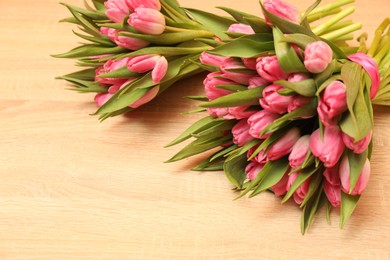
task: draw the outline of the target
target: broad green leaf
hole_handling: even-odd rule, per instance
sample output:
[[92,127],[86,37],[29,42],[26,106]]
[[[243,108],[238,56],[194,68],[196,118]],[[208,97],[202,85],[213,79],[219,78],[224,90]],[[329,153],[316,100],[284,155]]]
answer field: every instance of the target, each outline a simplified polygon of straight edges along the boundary
[[283,41],[284,37],[284,35],[280,30],[278,27],[274,26],[273,29],[274,42],[276,54],[277,57],[280,65],[283,71],[288,73],[299,72],[308,72],[304,65],[298,56],[295,51],[291,46],[291,45]]
[[104,12],[98,11],[87,10],[82,8],[77,7],[72,5],[61,3],[62,4],[68,8],[70,8],[76,12],[77,12],[90,18],[90,19],[97,20],[104,20],[108,19]]
[[82,70],[72,73],[63,76],[55,77],[58,79],[70,78],[75,79],[85,80],[90,81],[94,81],[95,75],[95,68],[91,69],[86,69]]
[[102,37],[97,25],[93,23],[91,19],[82,15],[77,11],[70,5],[63,3],[62,3],[64,6],[68,8],[68,9],[72,14],[80,23],[83,27],[86,32],[96,37]]
[[242,187],[243,183],[246,178],[245,167],[247,166],[248,162],[246,156],[247,155],[242,155],[232,158],[224,163],[224,170],[225,174],[228,179],[235,187],[240,188]]
[[258,185],[250,195],[249,197],[253,197],[277,184],[283,177],[286,173],[289,167],[289,162],[288,157],[284,157],[280,159],[275,161],[272,161],[269,171],[263,173],[266,175],[263,177],[261,181]]
[[279,80],[273,83],[279,85],[288,89],[292,90],[298,94],[308,97],[314,97],[316,92],[316,88],[315,81],[312,79],[308,79],[296,82],[291,82],[284,80]]
[[318,40],[310,36],[303,34],[296,33],[294,34],[290,34],[286,36],[285,36],[280,40],[287,43],[294,44],[298,46],[304,50],[305,49],[307,44],[317,41]]
[[219,123],[205,129],[199,132],[191,134],[196,138],[200,138],[203,136],[209,135],[215,133],[222,133],[227,130],[230,131],[237,122],[238,121],[232,120],[221,120],[223,121],[219,121]]
[[357,204],[360,198],[360,195],[355,195],[357,196],[350,195],[343,192],[341,192],[341,198],[340,217],[340,226],[341,230],[343,228],[345,224],[351,216],[356,207]]
[[327,80],[332,76],[335,71],[336,64],[336,60],[332,60],[332,61],[324,71],[320,73],[315,75],[314,78],[315,86],[319,87],[320,86]]
[[186,96],[186,98],[197,101],[206,102],[208,101],[208,98],[205,96]]
[[348,160],[350,168],[350,189],[349,193],[352,193],[353,189],[354,189],[359,178],[368,155],[368,150],[367,150],[360,154],[356,154],[349,150],[348,151]]
[[116,47],[103,47],[98,45],[92,44],[87,44],[80,46],[73,49],[68,52],[63,54],[53,55],[52,56],[56,58],[76,58],[87,57],[106,54],[114,54],[126,52],[127,50],[123,48],[118,46]]
[[304,207],[309,200],[315,193],[318,189],[322,183],[323,177],[323,172],[317,171],[311,178],[309,188],[307,193],[305,197],[300,206],[301,208]]
[[100,45],[108,47],[113,47],[117,45],[111,41],[107,38],[102,36],[103,37],[89,36],[78,33],[75,31],[73,31],[74,34],[81,38]]
[[242,91],[234,92],[234,93],[223,96],[211,101],[200,105],[200,107],[206,108],[225,107],[244,106],[253,105],[257,105],[258,103],[258,99],[262,96],[262,92],[264,88],[265,87],[259,87],[255,88]]
[[236,157],[234,156],[239,156],[247,153],[251,148],[256,146],[257,145],[261,143],[261,140],[259,139],[252,139],[252,140],[248,142],[243,146],[236,149],[229,153],[229,157],[225,160],[231,160],[229,159]]
[[234,144],[230,145],[230,146],[223,149],[217,152],[213,155],[210,158],[210,162],[217,160],[224,157],[225,158],[227,157],[230,152],[238,148],[238,146]]
[[255,17],[243,17],[256,33],[271,33],[272,31],[271,27],[265,23],[265,20],[261,18]]
[[[237,22],[242,24],[246,24],[248,25],[247,21],[245,19],[246,17],[251,18],[260,18],[250,14],[233,9],[226,7],[217,6],[216,8],[220,9],[226,12],[232,16]],[[266,22],[263,19],[264,23]]]
[[143,48],[139,50],[127,53],[126,51],[122,51],[124,54],[117,58],[122,58],[134,56],[138,56],[148,54],[157,54],[162,55],[166,57],[194,54],[198,54],[209,49],[208,45],[205,47],[199,47],[195,48],[187,47],[149,47]]
[[302,212],[301,223],[301,232],[303,236],[305,233],[310,227],[314,219],[315,214],[316,214],[321,207],[327,202],[327,199],[325,194],[322,189],[323,188],[319,188],[316,193],[309,201],[305,206]]
[[206,162],[206,161],[193,168],[190,170],[197,171],[223,171],[224,163],[223,161],[219,162]]
[[176,11],[180,13],[181,15],[186,16],[186,14],[182,7],[180,5],[176,0],[163,0],[162,3],[166,3],[166,5],[171,7],[172,8]]
[[237,92],[247,90],[248,88],[247,86],[239,85],[219,85],[215,86],[216,88],[223,89],[234,92]]
[[198,30],[196,31],[187,31],[181,32],[165,33],[158,35],[152,35],[135,33],[125,32],[121,32],[119,35],[145,40],[153,44],[160,45],[174,45],[183,42],[192,40],[196,38],[211,38],[215,35],[210,32],[202,30]]
[[128,79],[141,76],[142,74],[130,71],[127,66],[124,66],[122,67],[107,73],[101,74],[100,73],[99,78],[128,78]]

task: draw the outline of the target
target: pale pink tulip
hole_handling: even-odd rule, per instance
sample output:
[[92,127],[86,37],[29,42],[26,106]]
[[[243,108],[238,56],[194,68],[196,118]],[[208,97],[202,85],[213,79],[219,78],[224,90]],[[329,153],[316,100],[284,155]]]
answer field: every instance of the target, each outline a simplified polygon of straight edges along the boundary
[[261,139],[265,139],[269,137],[272,133],[261,135],[260,134],[267,126],[280,117],[280,115],[275,113],[270,112],[266,110],[262,110],[258,112],[257,112],[249,117],[248,120],[248,124],[250,128],[249,131],[250,135],[255,138]]
[[379,70],[378,66],[374,60],[366,54],[365,53],[357,52],[359,53],[355,53],[348,56],[349,59],[359,64],[365,69],[369,76],[370,76],[371,80],[370,98],[373,99],[376,95],[379,89],[380,83],[380,79]]
[[129,60],[127,64],[128,69],[131,71],[139,73],[144,73],[150,71],[152,71],[152,79],[154,83],[157,83],[161,81],[165,75],[168,69],[168,62],[164,56],[157,55],[151,54],[146,54],[148,55],[143,55],[132,57]]
[[110,20],[114,22],[118,23],[122,22],[124,18],[128,15],[129,15],[129,9],[125,1],[126,0],[108,0],[103,4],[106,8],[106,12],[105,13]]
[[289,163],[292,169],[294,169],[302,165],[304,161],[309,150],[309,144],[310,136],[308,135],[304,135],[299,138],[292,148],[291,152],[288,158],[289,159]]
[[250,77],[249,82],[248,89],[251,89],[256,88],[262,86],[268,85],[269,83],[268,81],[264,79],[259,76],[255,76],[251,78]]
[[243,70],[247,69],[243,63],[241,61],[234,58],[226,58],[221,64],[220,69],[224,78],[226,78],[243,85],[249,85],[249,81],[254,75],[255,77],[255,72],[253,72],[249,70],[246,72],[241,72],[243,71],[237,72],[233,70]]
[[359,141],[355,142],[353,138],[343,132],[342,134],[342,138],[344,143],[346,147],[354,152],[354,153],[359,154],[363,153],[368,147],[371,141],[372,135],[372,131],[362,139]]
[[285,195],[287,191],[287,184],[289,179],[289,175],[287,174],[285,174],[279,182],[270,188],[274,191],[275,196],[279,197]]
[[222,96],[224,96],[232,93],[233,92],[220,88],[218,88],[218,86],[225,85],[235,85],[236,83],[230,80],[226,79],[223,78],[221,73],[219,72],[211,72],[213,73],[209,73],[203,82],[205,88],[205,92],[207,97],[209,100],[213,100]]
[[220,67],[220,66],[225,59],[227,59],[226,57],[212,54],[206,52],[202,52],[202,53],[199,58],[202,64],[209,65],[213,66]]
[[232,130],[233,138],[233,142],[238,145],[241,146],[245,145],[247,143],[253,139],[253,138],[249,133],[249,126],[247,122],[247,119],[241,119],[237,124],[233,126]]
[[332,49],[330,48],[328,44],[322,41],[318,41],[307,44],[307,45],[304,52],[304,64],[307,70],[313,73],[320,73],[324,71],[332,61],[333,53]]
[[165,29],[165,18],[163,14],[156,10],[149,8],[140,7],[135,9],[135,12],[131,14],[127,22],[139,32],[146,34],[155,35],[159,35],[163,33]]
[[289,129],[281,138],[280,138],[274,143],[272,145],[267,152],[267,156],[269,160],[273,161],[281,158],[287,155],[291,152],[293,147],[300,137],[300,130],[296,127]]
[[340,207],[341,199],[341,192],[340,185],[333,185],[326,180],[325,179],[323,183],[323,187],[326,197],[327,195],[328,200],[333,207]]
[[[263,4],[264,8],[269,12],[279,17],[280,18],[287,20],[293,23],[299,24],[300,22],[300,14],[298,9],[294,6],[290,4],[280,0],[265,0]],[[270,22],[267,16],[264,14],[265,18],[267,22]]]
[[358,180],[354,188],[350,194],[350,167],[348,157],[348,155],[345,155],[340,163],[339,172],[341,183],[341,187],[343,191],[344,192],[348,194],[355,195],[362,194],[366,188],[367,186],[370,175],[370,163],[368,159],[366,159],[366,161],[361,172]]
[[126,66],[126,64],[129,59],[127,58],[122,58],[124,59],[114,60],[108,60],[103,66],[96,69],[95,81],[97,81],[106,84],[123,84],[123,83],[128,80],[124,78],[104,78],[100,76],[102,75],[111,72]]
[[263,90],[263,97],[259,99],[260,105],[266,110],[270,112],[281,114],[288,112],[288,108],[293,100],[293,96],[287,95],[289,96],[282,95],[277,92],[280,91],[284,89],[284,88],[278,85],[273,84],[268,86]]
[[256,111],[252,111],[248,110],[249,106],[236,106],[238,107],[218,108],[208,108],[207,110],[210,115],[210,116],[223,118],[227,120],[231,120],[236,119],[238,120],[250,117]]
[[260,164],[255,161],[251,161],[246,167],[245,170],[247,179],[251,180],[252,182],[256,177],[259,172],[260,172],[264,165],[262,164]]
[[97,94],[96,94],[94,98],[95,103],[100,107],[106,103],[106,102],[114,95],[107,92],[102,92]]
[[256,69],[259,75],[266,80],[270,82],[273,82],[278,80],[287,79],[289,75],[283,71],[276,56],[267,56],[265,57],[259,57],[257,60]]
[[318,105],[317,109],[318,115],[321,121],[325,126],[329,126],[337,124],[337,116],[341,114],[347,110],[346,95],[346,86],[342,82],[338,81],[334,81],[328,85],[325,89],[321,95]]
[[230,32],[244,34],[250,35],[255,33],[251,26],[244,24],[239,23],[235,23],[230,25],[227,31]]
[[156,97],[159,91],[160,87],[159,85],[158,85],[149,90],[149,91],[136,101],[130,105],[128,106],[132,108],[136,108],[142,105],[147,103]]
[[289,75],[288,80],[290,82],[297,82],[305,80],[309,78],[310,76],[306,73],[294,73]]
[[161,10],[161,4],[159,0],[125,0],[130,10],[134,13],[135,9],[140,7],[153,9],[159,11]]
[[342,139],[340,130],[336,125],[331,127],[324,127],[323,141],[320,134],[320,129],[315,130],[310,137],[310,149],[314,156],[318,157],[323,163],[325,167],[332,167],[336,165],[340,158],[343,152],[345,147]]
[[101,26],[100,31],[101,33],[108,36],[109,39],[114,42],[120,47],[132,50],[136,50],[140,49],[149,45],[149,42],[135,38],[131,37],[123,36],[119,35],[120,31],[112,28],[102,27]]

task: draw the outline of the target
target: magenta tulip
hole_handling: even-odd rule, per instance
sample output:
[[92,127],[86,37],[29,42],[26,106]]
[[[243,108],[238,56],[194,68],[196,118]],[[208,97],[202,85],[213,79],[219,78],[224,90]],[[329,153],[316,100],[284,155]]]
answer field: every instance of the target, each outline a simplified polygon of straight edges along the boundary
[[140,49],[149,45],[149,42],[135,38],[131,37],[123,36],[119,35],[120,31],[115,29],[105,27],[101,27],[100,30],[101,33],[107,35],[110,40],[114,42],[119,46],[128,49],[132,50],[136,50]]
[[[294,6],[290,4],[280,0],[265,0],[263,4],[264,8],[269,12],[285,20],[287,20],[293,23],[299,24],[300,22],[300,14],[298,9]],[[265,18],[267,22],[270,22],[267,16],[265,14]]]
[[[292,99],[290,104],[289,104],[287,108],[287,112],[292,112],[301,107],[309,103],[309,102],[313,99],[309,97],[305,97],[300,95],[295,95],[291,97],[293,98]],[[303,117],[305,118],[309,118],[313,116],[314,116],[314,112],[311,116]]]
[[281,158],[285,156],[291,152],[293,147],[300,137],[300,130],[296,127],[289,129],[281,138],[280,138],[274,143],[272,145],[267,152],[267,156],[269,160],[276,160]]
[[346,95],[346,86],[342,82],[338,81],[334,81],[328,85],[325,89],[321,95],[318,105],[317,109],[318,115],[321,121],[325,126],[329,126],[337,124],[337,116],[341,114],[347,110]]
[[370,162],[367,158],[364,165],[357,182],[351,193],[350,190],[350,167],[348,157],[348,155],[345,155],[340,163],[339,172],[341,183],[341,187],[343,191],[344,192],[348,194],[355,195],[362,194],[366,188],[367,186],[370,175]]
[[131,14],[127,22],[139,32],[146,34],[155,35],[159,35],[163,33],[165,29],[165,18],[163,14],[156,10],[149,8],[144,8],[140,7],[135,9],[135,12]]
[[304,64],[307,70],[313,73],[320,73],[324,71],[331,62],[332,61],[333,53],[332,49],[330,48],[328,44],[322,41],[317,41],[307,44],[307,45],[304,52]]
[[269,137],[272,133],[261,135],[260,134],[267,126],[280,117],[280,115],[275,113],[270,112],[266,110],[262,110],[258,112],[257,112],[249,117],[248,120],[248,124],[250,128],[249,131],[250,135],[254,137],[255,138],[261,139],[265,139]]
[[280,91],[284,89],[284,88],[278,85],[270,85],[263,89],[263,96],[259,101],[261,106],[266,110],[273,113],[282,114],[286,113],[293,100],[293,96],[287,96],[279,94],[278,91]]
[[340,180],[339,171],[339,166],[337,163],[336,165],[330,168],[325,168],[323,174],[327,182],[334,186],[340,185],[341,184]]
[[233,142],[238,145],[241,146],[245,145],[247,143],[253,139],[253,138],[249,133],[249,126],[247,122],[247,119],[241,119],[237,124],[233,126],[232,130],[233,138]]
[[102,92],[97,94],[96,94],[94,98],[94,100],[98,107],[100,107],[106,103],[106,102],[114,95],[107,92]]
[[285,195],[287,191],[287,184],[289,179],[289,175],[287,174],[285,174],[279,182],[270,188],[274,191],[275,196],[279,197]]
[[238,107],[220,108],[208,108],[207,110],[210,115],[214,117],[218,117],[223,118],[227,120],[231,120],[236,119],[238,120],[250,117],[255,111],[248,110],[250,106],[236,106]]
[[292,169],[294,169],[302,165],[305,160],[307,154],[309,150],[309,144],[310,136],[308,135],[304,135],[299,138],[292,148],[291,152],[288,158],[289,159],[289,163]]
[[255,58],[241,58],[241,60],[245,66],[246,67],[249,69],[254,70],[256,70],[257,59]]
[[294,73],[289,75],[288,80],[290,82],[297,82],[305,80],[309,78],[310,76],[306,73]]
[[121,78],[107,78],[101,77],[101,75],[114,71],[120,68],[125,67],[129,58],[122,58],[124,59],[114,60],[109,60],[105,62],[103,66],[96,69],[95,72],[95,80],[104,84],[122,84],[129,79]]
[[362,139],[359,141],[355,142],[353,138],[343,132],[342,135],[342,139],[346,147],[354,152],[354,153],[359,154],[363,153],[368,147],[371,141],[372,135],[372,131]]
[[323,184],[323,188],[326,196],[328,199],[328,200],[333,207],[340,207],[341,199],[341,192],[340,185],[333,185],[326,180],[324,180]]
[[251,180],[252,182],[256,177],[259,172],[260,172],[264,165],[256,162],[257,161],[252,161],[246,166],[245,170],[247,179]]
[[272,82],[283,79],[287,79],[289,75],[283,71],[276,56],[267,56],[265,57],[259,57],[257,60],[256,69],[259,75],[266,80],[270,82]]
[[[310,178],[309,178],[299,186],[295,191],[293,197],[294,201],[299,205],[302,203],[309,189],[310,183]],[[300,172],[295,172],[291,174],[290,173],[289,178],[287,184],[287,190],[289,190],[294,182],[298,176]]]

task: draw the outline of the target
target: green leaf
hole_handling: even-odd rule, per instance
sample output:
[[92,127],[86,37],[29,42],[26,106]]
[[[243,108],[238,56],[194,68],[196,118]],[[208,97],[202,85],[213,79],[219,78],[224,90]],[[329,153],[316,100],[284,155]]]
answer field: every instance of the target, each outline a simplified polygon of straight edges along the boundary
[[82,70],[72,73],[62,76],[56,78],[58,79],[61,79],[68,78],[84,80],[90,81],[94,81],[95,75],[95,68],[91,69],[86,69]]
[[315,214],[316,214],[321,207],[326,203],[327,199],[325,194],[324,193],[322,188],[320,188],[319,190],[318,188],[316,195],[312,197],[309,201],[305,206],[302,212],[301,223],[301,232],[303,236],[305,233],[310,227],[314,219]]
[[230,152],[238,148],[238,146],[234,144],[231,145],[221,150],[210,157],[210,162],[223,158],[226,158]]
[[236,57],[247,58],[258,57],[264,53],[269,52],[274,50],[274,43],[272,40],[272,35],[264,33],[260,34],[246,35],[235,40],[215,48],[215,49],[208,51],[209,53],[222,56],[229,57]]
[[294,33],[295,34],[290,34],[286,36],[285,36],[280,40],[287,43],[294,44],[298,46],[304,50],[305,49],[307,44],[317,41],[318,40],[310,36],[304,34]]
[[112,47],[116,46],[116,44],[112,42],[112,41],[107,38],[102,36],[103,37],[89,36],[78,33],[75,31],[73,31],[74,34],[81,38],[89,41],[103,46]]
[[275,26],[273,28],[273,34],[274,38],[276,55],[278,59],[280,65],[283,71],[288,73],[299,72],[308,72],[304,65],[298,56],[295,51],[291,46],[291,45],[286,42],[283,41],[284,37],[284,35],[280,30],[280,29]]
[[225,162],[224,166],[224,170],[225,174],[228,179],[235,187],[240,188],[242,187],[243,183],[246,178],[245,167],[246,167],[248,163],[245,153],[244,155],[236,156],[232,158]]
[[360,154],[356,154],[352,151],[348,150],[348,160],[350,168],[350,189],[349,193],[353,193],[352,192],[355,187],[357,183],[368,155],[368,150],[367,150]]
[[[272,135],[270,136],[262,142],[261,143],[248,159],[248,160],[252,160],[255,156],[257,156],[260,151],[264,149],[267,149],[264,151],[266,151],[271,148],[273,144],[283,136],[289,129],[289,127],[284,128],[286,129],[281,129],[272,133]],[[257,138],[256,140],[258,140]]]
[[225,107],[244,106],[253,105],[257,105],[258,103],[258,99],[262,96],[262,92],[264,88],[265,87],[259,87],[255,88],[242,91],[234,92],[234,93],[223,96],[211,101],[200,105],[200,107],[206,108]]
[[343,192],[341,192],[341,199],[340,218],[340,226],[341,230],[343,228],[345,224],[351,216],[356,207],[357,204],[360,198],[360,195],[355,195],[357,196],[350,195]]
[[96,37],[102,37],[97,25],[93,23],[91,19],[87,17],[80,14],[76,9],[78,9],[79,8],[74,9],[74,7],[70,5],[63,3],[62,4],[67,7],[72,14],[80,23],[83,27],[86,32]]
[[253,197],[277,184],[283,177],[286,173],[289,167],[289,162],[288,157],[284,157],[280,159],[275,161],[272,161],[269,171],[265,172],[264,171],[264,176],[259,184],[254,190],[249,197]]
[[301,208],[305,206],[309,200],[313,196],[320,186],[322,182],[323,178],[323,172],[319,171],[318,170],[311,178],[309,188],[307,193],[305,197],[300,206]]
[[226,90],[234,92],[244,91],[248,89],[248,87],[247,86],[239,85],[216,85],[218,86],[214,86],[217,88]]
[[68,52],[63,54],[53,55],[52,56],[56,58],[77,58],[94,56],[99,55],[110,54],[114,54],[126,52],[127,50],[123,48],[118,46],[116,47],[105,47],[93,44],[87,44],[80,46],[73,49]]
[[134,56],[138,56],[148,54],[158,54],[167,57],[184,55],[195,54],[199,54],[204,51],[208,50],[210,48],[207,46],[205,47],[200,47],[196,48],[188,47],[148,47],[140,49],[136,51],[128,52],[124,51],[122,56],[121,56],[117,58],[122,58]]
[[204,162],[200,164],[192,169],[190,170],[197,171],[222,171],[224,166],[224,162],[223,161],[217,162],[212,162],[204,161]]
[[[246,22],[245,18],[260,18],[250,14],[233,9],[226,7],[217,6],[216,8],[220,9],[226,12],[232,16],[237,22],[243,24],[247,24],[248,26],[247,20]],[[264,23],[266,22],[263,19]]]
[[218,124],[216,124],[201,131],[191,134],[196,138],[200,138],[207,135],[211,135],[214,133],[218,133],[218,134],[225,131],[231,131],[232,127],[238,122],[234,120],[221,120],[223,121],[219,121]]
[[316,0],[314,3],[307,8],[302,18],[302,20],[303,20],[307,19],[308,15],[321,3],[321,0]]
[[256,17],[243,17],[256,33],[271,33],[272,31],[271,27],[268,25],[267,24],[264,19]]
[[107,73],[99,75],[99,78],[128,78],[138,77],[142,75],[142,74],[134,72],[129,70],[127,66],[124,66],[122,67]]
[[109,18],[105,15],[105,13],[100,11],[96,11],[88,10],[71,5],[63,3],[60,3],[63,5],[67,7],[68,8],[70,8],[76,12],[80,13],[80,14],[84,15],[89,18],[95,20],[105,20]]
[[296,82],[291,82],[284,80],[279,80],[273,83],[279,85],[288,89],[292,90],[298,94],[308,97],[314,97],[316,93],[316,88],[315,81],[312,79],[308,79]]

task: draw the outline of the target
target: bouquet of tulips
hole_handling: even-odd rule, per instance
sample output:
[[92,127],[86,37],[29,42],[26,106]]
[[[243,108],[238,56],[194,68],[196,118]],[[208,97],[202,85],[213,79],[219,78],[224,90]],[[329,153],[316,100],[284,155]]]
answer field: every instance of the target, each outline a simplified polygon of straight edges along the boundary
[[195,139],[168,161],[172,162],[212,150],[213,154],[194,170],[223,170],[242,197],[250,192],[250,198],[268,189],[285,202],[291,198],[303,209],[301,226],[302,234],[309,228],[316,212],[325,204],[328,214],[332,207],[341,207],[341,228],[351,215],[368,182],[372,144],[373,115],[372,104],[389,105],[390,61],[389,18],[380,25],[370,48],[366,46],[366,34],[359,37],[359,46],[353,47],[346,43],[353,38],[352,33],[361,28],[361,24],[345,19],[354,11],[354,7],[344,8],[354,0],[339,1],[319,7],[319,0],[301,14],[294,6],[279,0],[267,0],[260,4],[265,18],[223,7],[231,17],[222,17],[199,10],[182,8],[175,0],[92,0],[94,7],[80,8],[66,5],[74,17],[63,20],[78,24],[86,34],[75,33],[89,42],[56,57],[77,58],[79,66],[88,68],[60,77],[72,83],[79,92],[96,92],[95,100],[99,108],[96,113],[103,119],[130,111],[148,102],[179,80],[204,71],[210,72],[204,81],[205,96],[188,97],[203,102],[195,112],[207,112],[207,116],[195,123],[167,146],[178,144],[191,138]]

